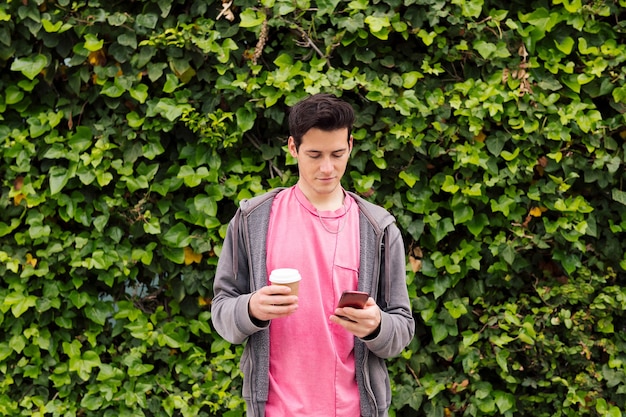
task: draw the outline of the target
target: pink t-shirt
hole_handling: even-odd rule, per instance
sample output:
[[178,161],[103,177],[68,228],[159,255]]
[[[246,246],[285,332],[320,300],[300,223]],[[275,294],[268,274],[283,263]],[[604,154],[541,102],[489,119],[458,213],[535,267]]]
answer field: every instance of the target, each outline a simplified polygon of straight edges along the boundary
[[286,318],[274,319],[270,324],[270,376],[269,396],[266,408],[266,417],[320,416],[329,417],[360,417],[359,393],[355,378],[354,347],[354,336],[340,326],[330,322],[329,316],[333,314],[340,296],[344,290],[353,290],[357,288],[359,261],[359,223],[358,206],[352,198],[346,195],[343,207],[335,211],[317,212],[298,187],[294,186],[278,194],[273,203],[267,239],[267,259],[268,277],[271,270],[277,268],[297,268],[302,276],[299,292],[299,308],[294,314]]

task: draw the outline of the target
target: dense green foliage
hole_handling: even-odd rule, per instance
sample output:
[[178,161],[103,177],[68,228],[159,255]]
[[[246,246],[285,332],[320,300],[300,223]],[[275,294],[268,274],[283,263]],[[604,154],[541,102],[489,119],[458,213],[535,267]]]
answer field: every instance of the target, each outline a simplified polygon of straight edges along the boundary
[[330,91],[353,103],[358,112],[354,152],[345,185],[394,212],[407,242],[408,281],[417,323],[417,336],[401,357],[389,361],[394,391],[393,415],[402,416],[622,416],[626,403],[626,197],[624,168],[626,131],[626,0],[393,0],[389,1],[223,0],[7,0],[0,6],[0,414],[14,416],[243,416],[238,363],[241,347],[223,342],[210,326],[211,283],[227,223],[241,199],[296,181],[296,168],[285,152],[285,109],[311,92]]

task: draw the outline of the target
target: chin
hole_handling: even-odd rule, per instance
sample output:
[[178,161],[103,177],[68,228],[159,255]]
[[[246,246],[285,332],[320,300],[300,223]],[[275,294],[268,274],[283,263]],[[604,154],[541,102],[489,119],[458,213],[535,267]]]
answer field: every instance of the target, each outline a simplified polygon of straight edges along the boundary
[[323,184],[318,187],[316,187],[316,191],[321,194],[331,194],[336,191],[339,186],[339,184],[334,183],[332,184]]

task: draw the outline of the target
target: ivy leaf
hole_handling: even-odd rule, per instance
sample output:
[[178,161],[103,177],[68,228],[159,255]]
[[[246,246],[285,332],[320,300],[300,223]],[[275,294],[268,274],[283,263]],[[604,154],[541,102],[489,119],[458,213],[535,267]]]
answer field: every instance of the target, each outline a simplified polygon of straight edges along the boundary
[[69,369],[77,373],[81,379],[85,381],[89,380],[93,368],[100,366],[101,362],[98,354],[91,350],[87,350],[83,355],[70,357],[69,364]]
[[89,33],[85,35],[85,39],[84,48],[91,52],[99,51],[103,49],[104,44],[104,40],[99,40],[97,36],[93,34]]
[[166,243],[171,247],[178,248],[182,248],[189,245],[191,238],[189,235],[189,231],[185,225],[181,223],[176,223],[173,227],[169,228],[162,236],[162,240]]
[[58,193],[65,187],[69,180],[72,174],[67,168],[59,166],[52,166],[49,172],[50,190],[50,194],[54,195]]
[[0,8],[0,21],[10,21],[12,17],[11,14],[7,13],[4,8]]
[[80,401],[80,405],[91,411],[98,410],[103,404],[105,400],[102,395],[95,395],[91,393],[87,393]]
[[445,323],[444,322],[436,321],[431,327],[431,332],[433,337],[433,341],[436,345],[437,344],[445,339],[448,335],[448,329]]
[[437,307],[437,303],[433,300],[426,297],[420,297],[414,301],[414,311],[419,312],[421,317],[424,322],[429,322],[435,314],[435,311]]
[[612,95],[615,101],[621,103],[626,103],[626,85],[613,89]]
[[511,244],[506,244],[503,249],[502,252],[502,256],[506,262],[510,265],[512,265],[515,260],[516,256],[516,254],[515,250]]
[[245,8],[239,15],[241,20],[239,26],[243,28],[248,28],[255,27],[261,25],[266,18],[264,14],[252,8]]
[[489,337],[489,341],[495,345],[502,348],[503,347],[509,343],[515,340],[512,337],[505,333],[501,334],[495,335]]
[[576,93],[580,93],[581,85],[579,81],[579,78],[575,75],[564,75],[561,79],[562,82],[568,87]]
[[10,345],[6,342],[2,342],[1,344],[0,342],[0,361],[3,361],[10,357],[13,353],[14,352],[13,348],[9,346]]
[[380,17],[370,15],[365,18],[365,23],[369,25],[370,30],[373,35],[382,40],[386,40],[388,38],[390,23],[388,16],[384,16]]
[[500,156],[501,153],[507,141],[507,137],[499,132],[495,135],[491,135],[485,140],[487,148],[492,155],[496,156]]
[[100,301],[97,301],[95,304],[85,309],[85,315],[93,322],[103,326],[106,324],[106,320],[113,314],[114,310],[111,304]]
[[511,161],[518,157],[520,150],[520,148],[516,148],[514,152],[512,152],[512,153],[506,150],[503,150],[500,155],[505,161]]
[[223,339],[215,339],[211,344],[210,352],[213,354],[221,352],[230,348],[231,344],[225,340]]
[[471,206],[467,205],[455,206],[453,210],[454,224],[456,225],[466,223],[474,218],[474,211]]
[[401,179],[411,188],[415,185],[418,180],[419,182],[419,176],[417,176],[413,174],[403,170],[398,175],[400,179]]
[[474,49],[479,52],[480,55],[485,59],[489,59],[498,49],[496,45],[482,40],[476,40],[473,45]]
[[194,205],[195,209],[202,213],[203,213],[210,217],[213,217],[217,215],[218,206],[217,203],[213,197],[205,195],[199,195],[194,198]]
[[22,293],[18,292],[14,292],[7,295],[3,302],[5,304],[11,307],[11,311],[14,317],[18,318],[23,314],[30,308],[36,306],[37,297],[30,295],[26,295]]
[[456,193],[459,190],[460,186],[456,185],[454,177],[450,175],[446,175],[444,181],[444,182],[441,187],[442,190],[448,192],[452,194]]
[[180,107],[171,99],[162,99],[155,105],[155,110],[165,117],[168,121],[174,121],[180,117],[183,112],[182,107]]
[[540,30],[541,33],[550,32],[554,26],[559,22],[560,16],[557,12],[551,13],[544,7],[539,7],[531,13],[524,15],[520,15],[520,21],[528,23],[534,27],[533,29]]
[[455,320],[459,318],[463,315],[467,313],[467,309],[463,300],[457,299],[449,301],[443,303],[446,309]]
[[201,184],[202,181],[210,175],[209,171],[206,167],[202,166],[195,170],[190,165],[183,165],[178,173],[176,178],[181,178],[188,187],[196,187]]
[[365,24],[366,22],[369,26],[371,31],[374,32],[378,32],[382,30],[384,28],[390,26],[390,22],[388,17],[386,16],[379,17],[375,16],[367,16],[365,19]]
[[336,8],[337,6],[340,2],[340,0],[318,0],[316,3],[318,10],[319,11],[318,16],[327,15],[325,14],[331,15]]
[[167,93],[171,93],[175,91],[178,87],[180,83],[179,84],[179,79],[175,74],[169,73],[167,74],[166,75],[166,81],[163,87],[163,91]]
[[5,103],[8,104],[15,104],[20,102],[24,97],[24,91],[23,91],[18,87],[13,85],[6,87],[5,94]]
[[69,138],[68,143],[74,152],[79,153],[84,151],[90,147],[93,136],[91,128],[84,126],[78,126],[74,134]]
[[480,333],[475,332],[470,330],[465,330],[467,331],[462,332],[463,338],[463,346],[467,348],[468,347],[472,345],[480,339]]
[[499,411],[502,415],[506,414],[514,407],[515,403],[515,398],[513,394],[501,391],[494,391],[495,401]]
[[3,222],[0,222],[0,237],[4,236],[10,233],[14,230],[21,224],[20,220],[16,218],[12,218],[11,221],[10,225],[7,224]]
[[398,385],[395,390],[393,399],[394,405],[400,405],[398,406],[407,405],[414,410],[419,410],[422,404],[424,396],[423,393],[419,392],[412,387],[407,385]]
[[496,361],[504,373],[505,372],[509,372],[508,368],[508,364],[507,361],[510,355],[510,351],[506,349],[495,349],[496,355],[495,354]]
[[254,125],[256,119],[256,115],[247,103],[246,105],[241,107],[236,110],[236,117],[237,125],[242,132],[250,131]]
[[441,241],[447,234],[455,230],[455,228],[450,218],[444,218],[437,222],[436,226],[432,232],[433,235],[437,242]]
[[130,89],[130,95],[140,103],[143,104],[147,100],[148,96],[148,86],[144,84],[140,84]]
[[429,32],[421,28],[418,32],[418,37],[420,37],[426,46],[430,46],[433,42],[436,37],[437,37],[437,33],[434,31]]
[[15,334],[10,338],[9,343],[9,347],[10,345],[11,349],[18,353],[22,352],[26,346],[26,338],[21,334]]
[[572,0],[570,1],[564,1],[563,4],[564,8],[570,13],[574,13],[582,9],[583,5],[581,0]]
[[589,133],[595,126],[595,124],[602,121],[602,117],[599,111],[591,111],[589,113],[579,115],[576,120],[580,128],[584,133]]
[[154,369],[154,365],[152,364],[148,364],[142,363],[138,361],[129,366],[128,369],[128,375],[132,377],[136,377],[147,373],[152,371]]
[[78,308],[82,308],[85,305],[91,300],[91,296],[87,293],[83,292],[79,292],[74,290],[70,294],[68,298],[71,300],[73,305]]
[[126,91],[119,83],[117,77],[112,83],[110,82],[105,83],[105,84],[102,89],[101,94],[112,98],[117,98],[121,96]]
[[451,4],[461,5],[462,15],[467,17],[478,18],[482,11],[484,4],[484,0],[469,0],[471,1],[463,0],[453,0]]
[[566,36],[560,43],[559,41],[555,39],[554,42],[556,47],[562,52],[568,56],[571,52],[573,48],[575,43],[572,37]]
[[615,188],[611,190],[612,198],[613,200],[618,202],[624,205],[626,205],[626,192]]
[[160,347],[161,346],[168,346],[168,347],[176,349],[181,347],[181,343],[171,336],[175,334],[175,333],[170,334],[166,333],[159,333],[157,336],[157,341]]
[[48,66],[48,59],[45,55],[39,54],[31,57],[21,58],[16,58],[11,65],[11,70],[20,72],[28,78],[32,80],[45,68]]
[[150,29],[154,29],[156,26],[158,22],[158,17],[156,14],[152,13],[147,13],[149,14],[139,14],[136,19],[136,23],[140,26],[145,27]]
[[403,84],[403,88],[408,89],[410,89],[414,87],[419,79],[424,78],[423,74],[417,71],[408,71],[410,72],[403,73],[402,76]]
[[414,91],[408,91],[396,100],[396,108],[398,108],[400,112],[403,116],[409,116],[414,113],[415,109],[419,107],[419,100],[416,96]]
[[152,217],[149,219],[147,219],[147,221],[143,223],[143,228],[146,233],[151,234],[157,235],[161,233],[161,227],[159,221],[157,217]]
[[117,37],[117,39],[119,44],[122,45],[135,49],[137,48],[137,38],[135,34],[126,32],[121,34]]
[[[451,280],[449,275],[445,275],[445,276],[437,278],[434,283],[434,294],[435,298],[438,298],[442,296],[451,286]],[[446,264],[446,268],[449,264],[449,259],[447,263]]]
[[[352,16],[346,16],[341,19],[337,22],[338,27],[341,28],[346,29],[348,32],[353,33],[364,27],[364,19],[363,14],[358,13]],[[361,6],[352,6],[358,3],[356,1],[352,1],[349,7],[352,9],[356,9]],[[366,4],[361,7],[366,8]]]

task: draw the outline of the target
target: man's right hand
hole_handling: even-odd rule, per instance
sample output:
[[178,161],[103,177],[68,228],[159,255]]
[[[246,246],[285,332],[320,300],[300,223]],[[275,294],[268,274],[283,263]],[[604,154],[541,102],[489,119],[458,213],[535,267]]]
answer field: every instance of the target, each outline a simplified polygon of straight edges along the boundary
[[290,295],[291,290],[288,286],[282,285],[270,285],[264,287],[253,293],[249,300],[248,308],[250,316],[254,319],[262,321],[268,321],[277,318],[289,316],[295,312],[298,308],[298,297],[294,295]]

